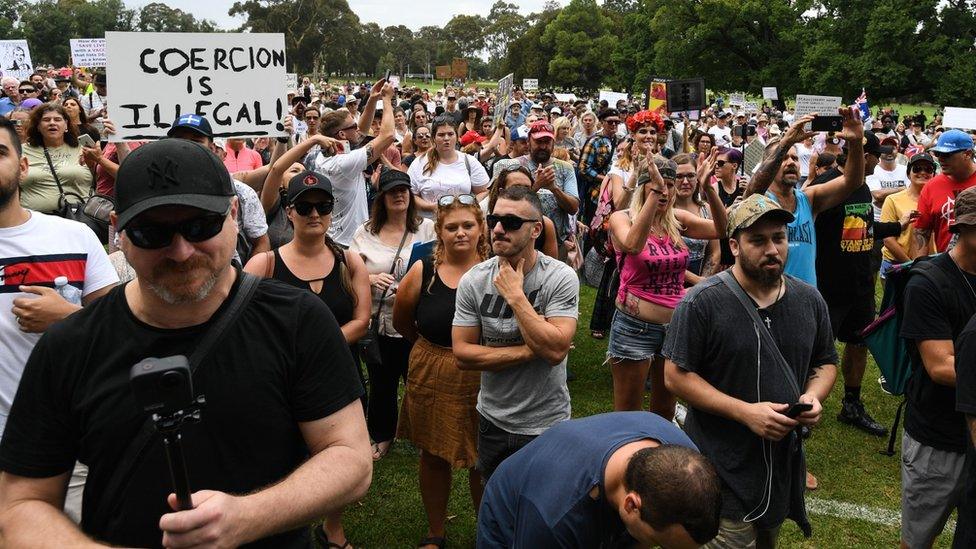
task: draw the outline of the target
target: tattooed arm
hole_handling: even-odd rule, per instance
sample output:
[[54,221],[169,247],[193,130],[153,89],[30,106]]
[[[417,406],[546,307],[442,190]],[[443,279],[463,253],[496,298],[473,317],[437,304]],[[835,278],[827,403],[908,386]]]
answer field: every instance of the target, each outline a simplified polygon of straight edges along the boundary
[[794,145],[803,141],[815,133],[804,131],[804,125],[813,120],[814,114],[808,114],[796,120],[794,124],[787,130],[782,139],[773,145],[771,149],[766,152],[765,158],[752,177],[743,195],[743,199],[753,194],[763,194],[768,190],[786,157]]

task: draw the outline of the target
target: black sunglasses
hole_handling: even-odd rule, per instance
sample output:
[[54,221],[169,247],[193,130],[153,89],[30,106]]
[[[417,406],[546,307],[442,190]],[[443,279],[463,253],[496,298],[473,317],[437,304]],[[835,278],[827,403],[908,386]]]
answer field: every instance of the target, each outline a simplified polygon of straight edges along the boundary
[[934,156],[939,159],[947,159],[963,151],[961,150],[950,152],[934,152]]
[[926,165],[914,165],[911,171],[914,173],[923,173],[934,174],[935,172],[934,167]]
[[19,93],[25,94],[26,93],[35,93],[37,90],[33,88],[21,88],[23,89],[19,89]]
[[724,165],[728,162],[725,160],[717,160],[716,163],[716,167],[720,168],[724,167]]
[[492,229],[499,223],[501,223],[502,227],[506,232],[519,230],[524,223],[538,222],[541,220],[535,219],[526,219],[513,215],[499,215],[489,214],[486,218],[488,228]]
[[297,214],[301,216],[306,216],[310,215],[313,208],[321,216],[331,214],[334,208],[334,202],[330,201],[313,203],[302,201],[293,203],[293,206]]
[[463,194],[459,195],[446,195],[439,198],[437,203],[439,207],[448,207],[456,202],[464,205],[474,205],[477,201],[475,196],[471,194]]
[[178,232],[187,242],[196,243],[206,241],[216,236],[222,230],[227,214],[209,214],[196,217],[174,225],[164,224],[146,224],[126,227],[124,230],[130,240],[135,246],[145,249],[159,249],[169,246],[172,242],[174,235]]

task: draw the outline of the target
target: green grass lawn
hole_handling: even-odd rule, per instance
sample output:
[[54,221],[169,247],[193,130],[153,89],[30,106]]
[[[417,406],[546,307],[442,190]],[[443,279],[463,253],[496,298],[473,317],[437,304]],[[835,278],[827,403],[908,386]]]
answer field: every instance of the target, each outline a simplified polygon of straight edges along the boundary
[[[869,436],[836,421],[843,384],[839,376],[834,392],[825,404],[824,418],[806,445],[809,469],[819,478],[820,488],[807,497],[885,509],[897,514],[900,506],[899,455],[890,457],[878,454],[888,440]],[[363,501],[347,510],[345,521],[346,532],[354,546],[372,548],[412,548],[426,532],[426,520],[420,499],[417,476],[418,452],[407,443],[397,442],[389,454],[375,466],[372,487]],[[594,297],[594,289],[583,287],[579,326],[568,366],[577,378],[569,383],[574,418],[610,411],[612,407],[612,388],[610,372],[603,364],[606,342],[589,338],[588,324]],[[899,539],[899,527],[881,525],[862,520],[811,514],[814,536],[806,540],[792,521],[785,524],[780,538],[781,546],[811,548],[896,547]],[[456,475],[449,507],[448,542],[451,547],[474,547],[475,517],[468,494],[466,471]],[[898,400],[881,392],[876,380],[880,374],[871,358],[865,377],[862,393],[867,408],[881,424],[891,426]],[[936,547],[950,547],[951,533],[941,535]]]

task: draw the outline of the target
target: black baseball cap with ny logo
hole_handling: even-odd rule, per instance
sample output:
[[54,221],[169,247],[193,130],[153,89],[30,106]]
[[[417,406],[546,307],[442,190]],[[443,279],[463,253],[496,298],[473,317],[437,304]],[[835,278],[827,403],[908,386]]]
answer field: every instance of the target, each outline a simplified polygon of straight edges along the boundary
[[228,171],[220,159],[210,151],[198,143],[183,139],[168,138],[141,146],[128,155],[119,168],[115,187],[118,230],[122,231],[130,221],[141,213],[158,206],[177,205],[193,207],[216,213],[226,213],[231,198],[236,194],[233,181]]

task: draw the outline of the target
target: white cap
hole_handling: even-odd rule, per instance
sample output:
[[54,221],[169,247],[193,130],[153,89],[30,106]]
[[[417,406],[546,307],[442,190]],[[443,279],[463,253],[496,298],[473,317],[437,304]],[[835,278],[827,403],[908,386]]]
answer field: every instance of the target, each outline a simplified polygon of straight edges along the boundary
[[550,113],[553,113],[561,115],[562,114],[562,110],[558,107],[553,107],[550,111]]

